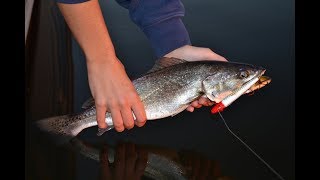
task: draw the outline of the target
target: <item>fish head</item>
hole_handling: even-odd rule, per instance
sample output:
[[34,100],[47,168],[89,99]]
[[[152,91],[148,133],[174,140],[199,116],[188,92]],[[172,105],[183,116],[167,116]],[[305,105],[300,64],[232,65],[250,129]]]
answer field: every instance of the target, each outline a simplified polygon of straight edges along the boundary
[[[242,87],[247,83],[254,79],[259,78],[260,79],[266,70],[265,68],[248,64],[237,63],[227,62],[220,62],[222,63],[217,63],[210,69],[209,74],[202,82],[203,91],[206,96],[212,101],[218,103],[228,96],[237,92]],[[258,86],[258,82],[252,86],[256,86],[254,88],[250,88],[244,93],[247,93],[262,87],[264,86]]]

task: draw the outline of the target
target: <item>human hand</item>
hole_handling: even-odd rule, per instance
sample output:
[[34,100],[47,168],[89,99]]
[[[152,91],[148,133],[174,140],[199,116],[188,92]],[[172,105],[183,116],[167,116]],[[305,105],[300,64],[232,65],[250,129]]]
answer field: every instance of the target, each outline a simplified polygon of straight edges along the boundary
[[[164,57],[168,57],[168,58],[172,57],[182,59],[188,61],[210,60],[221,61],[227,61],[225,58],[215,53],[210,49],[208,48],[198,47],[187,45],[184,46],[179,48],[165,55]],[[203,106],[211,106],[215,103],[211,101],[205,96],[203,96],[198,99],[194,101],[188,106],[186,110],[192,112],[194,111],[194,108],[200,108]]]
[[139,180],[144,173],[147,164],[148,156],[147,152],[143,148],[139,148],[139,146],[131,143],[124,143],[126,144],[121,144],[116,147],[116,151],[113,164],[109,164],[107,146],[104,147],[100,154],[100,180],[105,180],[109,179],[120,180],[126,179]]
[[[121,132],[125,129],[123,128],[129,129],[133,128],[135,124],[140,127],[144,125],[146,121],[146,116],[143,103],[141,101],[132,83],[128,77],[122,64],[116,56],[111,56],[107,61],[103,58],[99,59],[89,60],[87,61],[88,75],[89,84],[92,95],[95,101],[97,123],[100,128],[104,129],[108,127],[105,121],[106,113],[110,111],[113,122],[116,131]],[[136,120],[135,122],[132,112],[135,114]]]

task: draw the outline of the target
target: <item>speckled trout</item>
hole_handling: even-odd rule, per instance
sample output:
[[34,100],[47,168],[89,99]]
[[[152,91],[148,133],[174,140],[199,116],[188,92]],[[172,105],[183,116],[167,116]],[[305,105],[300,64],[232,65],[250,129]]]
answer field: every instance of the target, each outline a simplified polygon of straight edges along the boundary
[[[151,70],[141,77],[133,80],[133,84],[143,103],[146,112],[147,120],[154,120],[173,116],[183,111],[195,100],[203,96],[207,97],[212,101],[218,103],[229,95],[238,91],[241,87],[255,79],[259,79],[253,86],[245,92],[248,93],[260,88],[269,83],[271,79],[265,76],[261,76],[266,72],[265,68],[248,64],[233,62],[211,61],[202,61],[188,62],[180,59],[172,58],[163,58],[155,62],[154,66]],[[97,125],[95,108],[93,99],[86,101],[83,111],[79,113],[47,118],[37,121],[36,124],[40,129],[53,135],[57,135],[67,139],[74,137],[80,133],[83,129]],[[106,113],[106,122],[109,128],[98,134],[99,135],[113,128],[113,122],[110,113]]]

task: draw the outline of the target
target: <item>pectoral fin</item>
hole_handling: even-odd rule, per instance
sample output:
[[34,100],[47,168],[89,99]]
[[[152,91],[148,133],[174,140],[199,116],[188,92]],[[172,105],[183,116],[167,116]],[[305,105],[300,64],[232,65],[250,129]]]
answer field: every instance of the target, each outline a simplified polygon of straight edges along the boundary
[[102,135],[106,132],[114,128],[112,127],[114,126],[109,126],[106,128],[99,128],[98,126],[98,132],[96,134],[97,136],[101,136]]

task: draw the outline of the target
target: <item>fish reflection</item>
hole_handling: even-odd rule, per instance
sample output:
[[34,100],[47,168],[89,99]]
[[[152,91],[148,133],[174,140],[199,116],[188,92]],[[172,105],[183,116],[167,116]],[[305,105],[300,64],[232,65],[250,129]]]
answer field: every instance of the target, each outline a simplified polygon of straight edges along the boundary
[[71,141],[72,146],[83,155],[91,159],[98,161],[100,170],[99,175],[99,180],[105,180],[109,179],[118,180],[130,179],[135,180],[143,179],[168,180],[185,180],[189,179],[194,180],[198,179],[205,180],[228,180],[233,178],[223,175],[219,165],[216,161],[207,158],[199,153],[196,153],[192,151],[177,151],[172,149],[147,145],[140,145],[127,142],[120,143],[113,147],[105,144],[97,146],[91,145],[77,138],[76,138]]

